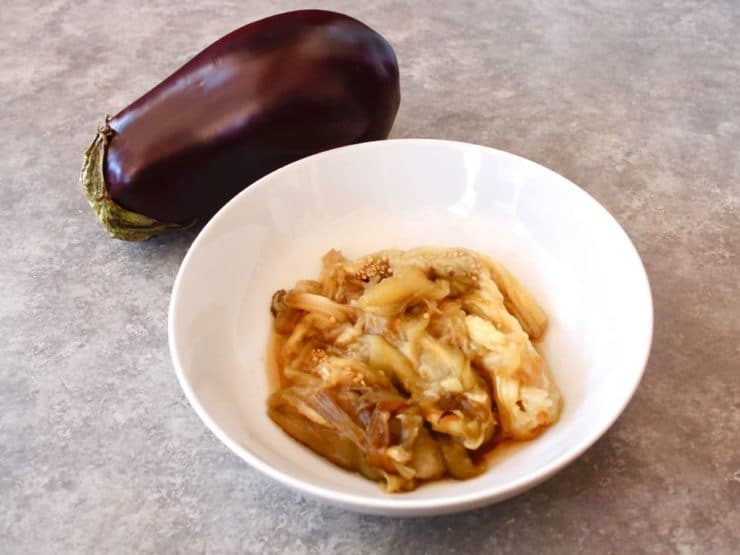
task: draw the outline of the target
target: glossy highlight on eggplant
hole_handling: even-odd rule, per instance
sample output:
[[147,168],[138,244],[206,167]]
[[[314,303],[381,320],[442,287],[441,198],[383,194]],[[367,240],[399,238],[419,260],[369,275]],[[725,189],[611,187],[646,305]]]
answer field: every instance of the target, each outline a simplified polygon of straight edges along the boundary
[[399,70],[395,53],[387,41],[370,27],[346,15],[322,10],[302,10],[276,15],[241,27],[209,46],[158,85],[113,117],[108,117],[86,152],[80,182],[102,225],[117,239],[143,240],[208,219],[231,198],[260,177],[284,165],[317,152],[349,144],[387,138],[400,104]]

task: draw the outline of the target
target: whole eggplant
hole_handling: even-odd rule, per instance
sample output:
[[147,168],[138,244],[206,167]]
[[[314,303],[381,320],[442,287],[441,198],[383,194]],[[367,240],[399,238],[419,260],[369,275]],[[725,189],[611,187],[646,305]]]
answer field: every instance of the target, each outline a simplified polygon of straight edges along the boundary
[[316,152],[347,144],[387,138],[400,103],[398,63],[393,49],[383,37],[364,24],[346,15],[322,10],[301,10],[276,15],[241,27],[212,44],[139,99],[112,117],[107,117],[85,155],[81,176],[82,186],[102,225],[117,239],[142,240],[204,220],[252,182],[279,167]]

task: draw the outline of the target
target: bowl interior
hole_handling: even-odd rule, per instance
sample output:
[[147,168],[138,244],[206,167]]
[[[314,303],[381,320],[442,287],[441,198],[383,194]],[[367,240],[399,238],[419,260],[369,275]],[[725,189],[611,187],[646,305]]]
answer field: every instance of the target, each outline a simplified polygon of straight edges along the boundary
[[[596,201],[563,177],[522,158],[486,147],[445,141],[395,140],[353,146],[319,154],[288,166],[260,180],[229,203],[201,232],[183,263],[174,288],[170,314],[170,344],[177,373],[188,398],[204,421],[232,450],[259,469],[292,486],[353,509],[390,514],[428,514],[458,510],[505,498],[541,481],[581,453],[611,425],[630,398],[642,374],[650,345],[652,326],[651,298],[645,273],[635,249],[621,228]],[[291,287],[298,279],[317,277],[322,254],[335,247],[351,258],[382,248],[407,248],[424,245],[463,246],[479,250],[502,262],[529,288],[548,314],[551,321],[542,348],[565,398],[561,420],[538,439],[494,452],[492,463],[483,476],[464,482],[446,481],[425,485],[412,493],[389,496],[375,484],[333,466],[283,433],[266,415],[266,399],[270,390],[266,361],[270,324],[269,302],[275,289]]]

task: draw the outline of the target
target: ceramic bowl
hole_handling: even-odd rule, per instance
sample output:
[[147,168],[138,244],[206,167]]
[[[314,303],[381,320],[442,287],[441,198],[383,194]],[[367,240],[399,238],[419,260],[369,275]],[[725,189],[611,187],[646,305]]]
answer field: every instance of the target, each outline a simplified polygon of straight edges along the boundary
[[[652,337],[652,301],[646,273],[633,244],[614,218],[594,199],[569,180],[525,158],[483,146],[438,140],[405,139],[366,143],[323,152],[284,167],[259,180],[230,201],[201,231],[181,265],[173,290],[169,314],[169,343],[176,374],[187,398],[207,427],[234,453],[266,475],[305,494],[353,510],[384,515],[417,516],[457,512],[509,498],[547,479],[588,449],[616,420],[635,391],[645,368]],[[429,483],[408,494],[385,494],[377,484],[335,466],[286,435],[266,415],[266,400],[271,390],[266,362],[271,321],[269,306],[273,291],[291,287],[296,280],[318,276],[321,256],[332,247],[353,258],[383,248],[409,248],[422,245],[459,246],[476,249],[503,263],[527,286],[549,315],[550,325],[541,345],[565,400],[560,420],[540,437],[495,454],[487,472],[472,480]]]

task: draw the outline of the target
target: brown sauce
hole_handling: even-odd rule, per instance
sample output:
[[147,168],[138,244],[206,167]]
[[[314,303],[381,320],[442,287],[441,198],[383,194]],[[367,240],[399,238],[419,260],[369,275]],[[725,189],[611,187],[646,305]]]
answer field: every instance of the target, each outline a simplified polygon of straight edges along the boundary
[[513,454],[526,445],[529,441],[518,441],[510,439],[491,441],[485,444],[472,453],[471,457],[476,466],[481,466],[489,468],[502,459]]

